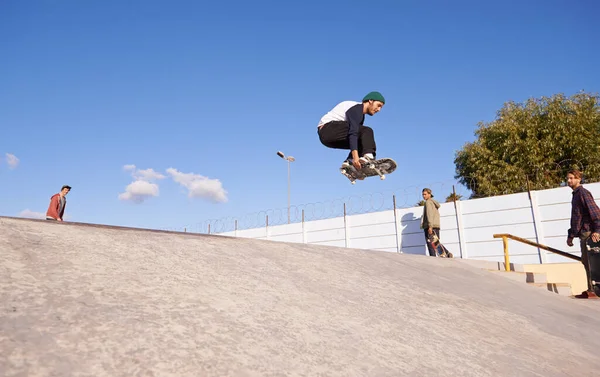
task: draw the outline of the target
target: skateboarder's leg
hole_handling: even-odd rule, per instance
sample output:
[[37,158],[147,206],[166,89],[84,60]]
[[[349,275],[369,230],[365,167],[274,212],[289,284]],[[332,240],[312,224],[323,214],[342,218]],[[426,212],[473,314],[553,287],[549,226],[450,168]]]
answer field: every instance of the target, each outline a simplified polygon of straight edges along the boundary
[[350,149],[348,138],[348,123],[343,121],[333,121],[326,124],[318,130],[319,138],[322,144],[330,148],[339,149]]
[[[349,126],[347,122],[343,121],[333,121],[324,125],[318,132],[319,137],[322,144],[329,148],[350,150],[349,151],[345,164],[352,160],[352,151],[351,153],[348,137],[348,130]],[[359,156],[362,156],[362,150],[360,130],[359,131],[359,141],[358,150]]]
[[587,239],[591,236],[591,232],[582,232],[580,239],[581,257],[581,261],[584,266],[588,288],[588,291],[593,291],[593,287],[591,283],[591,276],[589,262],[588,253],[586,243]]
[[427,250],[428,248],[429,255],[435,257],[436,255],[436,251],[431,242],[429,242],[429,235],[427,227],[425,230],[424,228],[424,234],[426,242]]
[[[332,121],[323,126],[318,132],[319,137],[322,144],[330,148],[341,149],[349,149],[348,130],[349,126],[347,122],[343,121]],[[376,151],[376,146],[373,129],[370,127],[361,125],[359,128],[359,140],[358,151],[361,158],[364,154],[371,153],[375,159]]]
[[365,126],[359,126],[359,156],[361,157],[367,154],[371,154],[373,157],[373,159],[376,159],[376,144],[373,131],[371,127]]

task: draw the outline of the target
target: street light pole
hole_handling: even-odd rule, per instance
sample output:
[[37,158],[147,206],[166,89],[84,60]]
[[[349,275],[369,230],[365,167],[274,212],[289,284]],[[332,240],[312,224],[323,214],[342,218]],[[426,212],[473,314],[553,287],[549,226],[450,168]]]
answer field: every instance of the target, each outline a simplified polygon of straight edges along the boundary
[[278,156],[287,161],[288,167],[288,206],[287,210],[288,214],[288,224],[290,224],[290,163],[296,160],[295,159],[295,158],[291,156],[285,156],[284,152],[278,151],[277,154]]
[[287,199],[288,203],[288,224],[290,224],[290,207],[291,203],[290,198],[290,160],[287,160],[288,170],[288,181],[287,185],[288,189],[288,195]]

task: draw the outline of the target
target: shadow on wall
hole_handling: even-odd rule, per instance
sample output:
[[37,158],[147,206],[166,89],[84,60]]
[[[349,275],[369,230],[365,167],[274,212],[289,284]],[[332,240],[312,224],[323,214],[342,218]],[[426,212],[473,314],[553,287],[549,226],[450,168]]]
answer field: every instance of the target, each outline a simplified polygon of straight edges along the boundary
[[421,217],[421,213],[417,214],[413,212],[405,213],[401,218],[401,222],[400,226],[401,236],[400,250],[406,254],[424,255],[426,251],[426,244],[423,235],[423,231],[420,227]]

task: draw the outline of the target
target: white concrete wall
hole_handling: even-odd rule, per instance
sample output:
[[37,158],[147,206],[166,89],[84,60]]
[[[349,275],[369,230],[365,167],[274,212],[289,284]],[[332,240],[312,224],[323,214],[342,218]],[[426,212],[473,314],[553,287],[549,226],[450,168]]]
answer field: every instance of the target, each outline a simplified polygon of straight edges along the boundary
[[[531,192],[531,198],[525,193],[459,201],[455,203],[441,203],[441,241],[457,257],[497,261],[503,261],[503,249],[502,240],[493,238],[493,234],[508,233],[580,256],[578,241],[572,248],[566,245],[567,231],[569,227],[572,191],[567,187]],[[396,209],[396,217],[393,210],[320,220],[220,233],[224,235],[280,241],[327,245],[427,255],[424,233],[420,226],[423,207]],[[554,263],[575,261],[532,246],[509,240],[509,250],[512,263]],[[597,201],[600,196],[600,182],[584,185],[594,196]]]

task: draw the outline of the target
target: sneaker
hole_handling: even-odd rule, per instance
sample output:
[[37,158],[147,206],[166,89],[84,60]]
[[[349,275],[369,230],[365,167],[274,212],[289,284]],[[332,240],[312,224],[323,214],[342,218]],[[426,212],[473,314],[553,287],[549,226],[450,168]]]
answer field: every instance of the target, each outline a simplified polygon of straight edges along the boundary
[[590,299],[598,299],[598,296],[592,291],[583,291],[581,294],[577,295],[575,295],[575,298]]
[[352,166],[352,162],[350,160],[346,160],[342,163],[341,168],[343,169],[347,168],[351,166]]
[[366,153],[363,157],[360,157],[360,162],[364,163],[368,163],[370,161],[374,160],[374,156],[370,153]]

